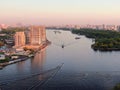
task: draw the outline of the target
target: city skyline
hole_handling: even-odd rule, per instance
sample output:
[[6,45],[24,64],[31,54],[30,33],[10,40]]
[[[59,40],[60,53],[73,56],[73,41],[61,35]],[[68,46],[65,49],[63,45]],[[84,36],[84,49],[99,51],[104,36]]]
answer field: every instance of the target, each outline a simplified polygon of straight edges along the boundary
[[0,23],[11,24],[16,23],[33,24],[51,25],[70,24],[109,24],[115,24],[119,25],[120,23],[120,14],[119,10],[120,6],[119,5],[120,1],[118,0],[105,0],[107,1],[101,0],[79,0],[41,0],[43,1],[37,0],[11,0],[13,1],[7,0],[1,0],[0,3],[0,9],[1,13],[0,18]]

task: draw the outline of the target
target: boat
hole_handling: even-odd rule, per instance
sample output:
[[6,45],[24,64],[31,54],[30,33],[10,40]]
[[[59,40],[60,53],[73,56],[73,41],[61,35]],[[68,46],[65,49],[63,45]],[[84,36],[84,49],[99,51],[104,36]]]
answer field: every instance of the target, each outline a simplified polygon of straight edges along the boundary
[[64,48],[64,45],[62,45],[62,48]]
[[62,32],[58,31],[54,31],[55,34],[58,33],[60,34]]
[[80,39],[80,37],[75,37],[75,39]]

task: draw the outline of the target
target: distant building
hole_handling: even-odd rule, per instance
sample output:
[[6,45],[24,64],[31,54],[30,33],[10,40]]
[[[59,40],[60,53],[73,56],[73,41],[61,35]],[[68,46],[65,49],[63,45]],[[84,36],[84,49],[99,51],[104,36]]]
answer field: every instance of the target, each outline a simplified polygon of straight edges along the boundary
[[106,30],[117,30],[117,29],[116,25],[106,25]]
[[33,45],[39,45],[46,41],[46,31],[44,26],[31,26],[30,29],[30,37],[29,41],[30,39],[30,44]]
[[16,32],[15,37],[15,47],[24,46],[25,44],[25,36],[24,32]]
[[76,29],[80,29],[80,26],[79,25],[75,25],[74,29],[75,28]]
[[119,31],[120,33],[120,25],[117,26],[117,31]]
[[4,24],[0,24],[0,28],[3,29],[7,29],[8,27],[8,25]]

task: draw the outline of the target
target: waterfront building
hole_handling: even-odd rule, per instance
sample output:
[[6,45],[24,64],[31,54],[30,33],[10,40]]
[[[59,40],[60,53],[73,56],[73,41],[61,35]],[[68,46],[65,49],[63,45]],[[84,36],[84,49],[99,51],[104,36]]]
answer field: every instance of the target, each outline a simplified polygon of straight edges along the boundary
[[41,29],[41,33],[42,43],[46,42],[46,31],[44,26],[41,26],[40,29]]
[[30,30],[25,30],[26,43],[26,44],[30,44]]
[[33,45],[39,45],[43,43],[44,42],[46,42],[46,34],[45,27],[43,26],[31,26],[30,29],[30,37],[29,41],[30,39],[30,44]]
[[18,47],[26,45],[25,44],[25,33],[23,32],[16,32],[15,37],[14,35],[15,43],[15,47]]

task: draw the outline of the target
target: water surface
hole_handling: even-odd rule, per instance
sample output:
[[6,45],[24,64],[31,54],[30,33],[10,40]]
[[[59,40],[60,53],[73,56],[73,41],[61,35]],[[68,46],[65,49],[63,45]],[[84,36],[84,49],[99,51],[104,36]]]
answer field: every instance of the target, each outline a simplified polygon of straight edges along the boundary
[[[0,70],[0,83],[7,83],[7,85],[2,85],[3,90],[8,90],[12,88],[14,90],[18,89],[20,90],[27,89],[23,87],[29,87],[32,85],[36,87],[30,88],[28,90],[80,90],[112,90],[113,86],[120,82],[120,53],[119,51],[115,52],[101,52],[97,51],[97,52],[91,49],[92,40],[87,38],[84,36],[80,36],[78,37],[82,37],[78,40],[74,38],[78,36],[77,35],[73,34],[69,31],[64,31],[60,30],[61,33],[57,33],[53,32],[56,30],[47,30],[47,39],[53,43],[47,47],[40,52],[36,54],[34,58],[33,59],[29,59],[25,61],[10,65]],[[41,74],[37,76],[30,78],[24,80],[24,85],[23,86],[23,81],[20,79],[22,79],[31,75],[41,73]],[[62,67],[60,69],[56,68],[58,66],[62,64],[63,63],[64,63]],[[63,45],[66,47],[62,48],[62,46]],[[40,84],[36,85],[36,84],[40,82]],[[46,71],[47,72],[43,73],[42,72]]]

